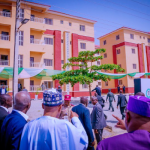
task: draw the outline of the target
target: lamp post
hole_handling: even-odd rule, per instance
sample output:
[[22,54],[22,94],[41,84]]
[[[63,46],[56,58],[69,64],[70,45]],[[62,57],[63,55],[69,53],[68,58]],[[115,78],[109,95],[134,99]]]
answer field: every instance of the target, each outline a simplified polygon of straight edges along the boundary
[[15,37],[14,52],[14,57],[13,72],[13,99],[18,91],[18,60],[19,44],[19,30],[22,25],[27,23],[29,20],[30,19],[23,19],[20,26],[19,27],[20,21],[19,17],[20,15],[20,0],[17,0],[16,5],[16,17],[15,32]]

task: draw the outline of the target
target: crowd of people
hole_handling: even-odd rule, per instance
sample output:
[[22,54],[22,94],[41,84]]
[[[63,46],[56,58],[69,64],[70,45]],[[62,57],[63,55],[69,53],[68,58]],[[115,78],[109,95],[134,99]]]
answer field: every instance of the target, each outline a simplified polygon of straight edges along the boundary
[[[138,93],[134,96],[130,96],[128,102],[125,96],[120,89],[118,97],[117,108],[120,106],[120,111],[122,115],[122,119],[114,116],[118,121],[116,127],[120,128],[123,130],[127,130],[127,133],[102,140],[103,129],[107,126],[106,121],[107,116],[104,114],[103,109],[105,101],[101,95],[101,91],[98,86],[92,91],[96,90],[96,94],[91,99],[91,103],[93,104],[93,108],[91,114],[87,107],[89,102],[87,97],[80,97],[80,103],[76,107],[71,104],[71,95],[65,95],[63,101],[61,92],[54,92],[49,95],[45,95],[43,99],[42,107],[44,110],[43,116],[31,121],[29,119],[26,113],[27,113],[30,108],[31,104],[31,99],[29,93],[26,91],[21,91],[16,94],[13,101],[11,96],[7,94],[0,94],[0,140],[1,150],[46,150],[94,150],[97,141],[97,150],[146,150],[150,149],[150,99],[146,98],[143,93]],[[112,103],[113,99],[115,101],[114,95],[110,89],[107,95],[106,101],[109,100],[109,109],[114,110]],[[9,113],[8,108],[11,107],[13,102],[13,109],[11,113]]]

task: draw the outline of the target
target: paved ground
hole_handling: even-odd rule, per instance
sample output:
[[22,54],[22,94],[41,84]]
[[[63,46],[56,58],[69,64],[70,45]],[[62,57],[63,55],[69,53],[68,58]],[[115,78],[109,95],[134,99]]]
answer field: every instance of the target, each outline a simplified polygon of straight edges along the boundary
[[[120,110],[116,108],[117,102],[113,102],[113,103],[115,110],[114,112],[110,111],[108,111],[109,103],[107,103],[109,102],[105,103],[105,107],[103,108],[104,112],[107,116],[108,117],[107,120],[107,125],[112,126],[113,129],[112,132],[110,132],[106,130],[104,130],[103,138],[104,136],[104,138],[111,137],[115,135],[121,134],[125,132],[126,131],[120,130],[122,129],[115,128],[115,124],[118,122],[115,120],[116,119],[112,117],[112,113],[113,114],[121,118]],[[27,114],[28,115],[30,120],[32,120],[36,118],[41,117],[43,114],[42,104],[42,100],[36,100],[38,101],[32,100],[31,108],[30,109]],[[71,102],[75,105],[77,105],[79,103],[79,99],[75,99]],[[91,113],[93,105],[91,104],[89,104],[88,107]],[[104,98],[105,100],[105,97]],[[11,112],[11,109],[10,110]]]

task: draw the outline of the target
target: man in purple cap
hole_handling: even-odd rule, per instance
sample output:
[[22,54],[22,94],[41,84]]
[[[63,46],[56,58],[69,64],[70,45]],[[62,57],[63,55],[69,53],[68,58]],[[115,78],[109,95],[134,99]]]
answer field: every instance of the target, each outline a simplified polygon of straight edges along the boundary
[[[150,148],[150,99],[147,98],[142,96],[130,96],[127,108],[126,115],[125,123],[126,129],[128,133],[123,134],[110,138],[104,140],[99,143],[97,147],[97,150],[149,150]],[[119,126],[119,122],[117,126]]]

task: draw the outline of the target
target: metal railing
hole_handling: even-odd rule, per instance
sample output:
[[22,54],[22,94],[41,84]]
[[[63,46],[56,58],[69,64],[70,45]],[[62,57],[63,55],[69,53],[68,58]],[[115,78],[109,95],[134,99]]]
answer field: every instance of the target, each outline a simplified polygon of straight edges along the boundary
[[4,88],[6,88],[7,90],[8,86],[8,85],[0,85],[0,89],[1,88],[4,86]]
[[8,66],[9,64],[9,60],[0,60],[0,65]]
[[0,40],[4,40],[9,41],[10,37],[9,35],[0,34]]
[[30,85],[30,91],[42,91],[41,86],[37,85]]
[[11,17],[11,12],[0,11],[0,16],[7,17]]
[[41,39],[36,39],[30,38],[30,43],[33,44],[41,44],[41,45],[45,44],[44,41],[40,40]]
[[43,18],[33,17],[31,15],[30,20],[30,21],[42,23],[45,23],[45,20]]
[[31,67],[44,68],[45,67],[45,63],[41,64],[40,62],[30,62],[30,67]]

